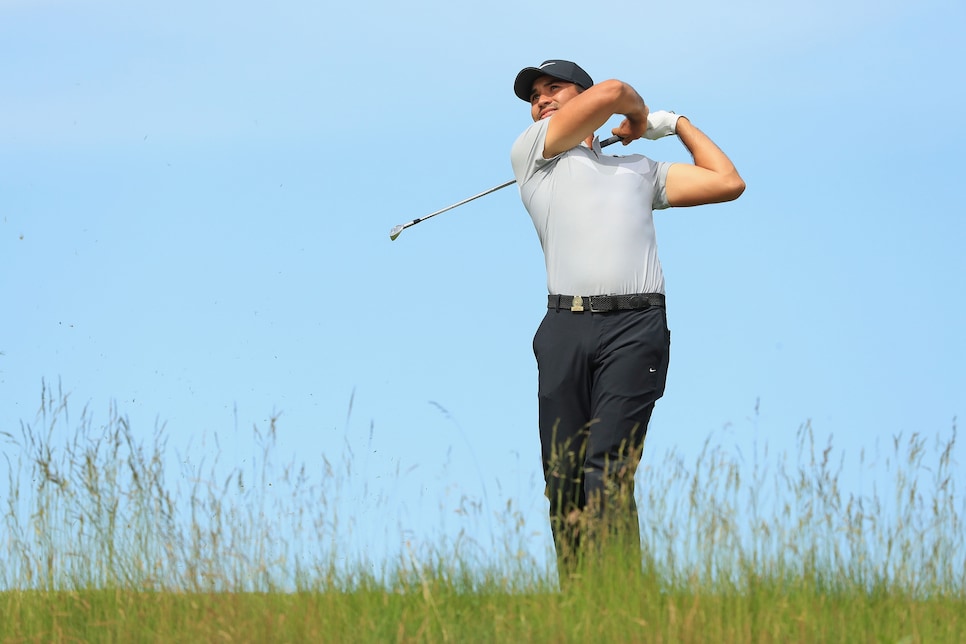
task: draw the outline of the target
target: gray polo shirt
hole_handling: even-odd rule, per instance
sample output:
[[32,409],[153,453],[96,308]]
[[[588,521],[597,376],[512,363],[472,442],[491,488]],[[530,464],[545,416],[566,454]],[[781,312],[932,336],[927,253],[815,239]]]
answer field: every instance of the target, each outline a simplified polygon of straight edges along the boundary
[[511,152],[511,162],[522,200],[532,219],[545,255],[549,294],[586,295],[649,293],[664,293],[664,278],[658,255],[652,210],[669,208],[665,190],[667,172],[671,163],[654,161],[641,155],[604,156],[596,138],[591,149],[583,143],[550,159],[544,159],[542,153],[550,118],[532,124],[514,143]]

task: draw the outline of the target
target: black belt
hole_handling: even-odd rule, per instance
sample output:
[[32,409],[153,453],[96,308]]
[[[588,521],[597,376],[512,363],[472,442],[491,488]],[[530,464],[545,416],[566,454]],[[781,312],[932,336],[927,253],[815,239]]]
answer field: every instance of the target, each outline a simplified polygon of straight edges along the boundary
[[665,307],[665,295],[658,293],[645,293],[641,294],[580,296],[556,295],[552,294],[548,296],[548,308],[552,308],[557,310],[566,309],[576,312],[588,311],[593,312],[607,312],[621,310],[627,310],[644,309],[653,306]]

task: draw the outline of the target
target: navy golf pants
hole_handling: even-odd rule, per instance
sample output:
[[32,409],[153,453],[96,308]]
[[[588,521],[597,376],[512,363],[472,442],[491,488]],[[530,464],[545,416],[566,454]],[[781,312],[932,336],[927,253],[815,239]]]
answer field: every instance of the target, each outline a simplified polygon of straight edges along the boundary
[[594,533],[622,536],[621,542],[640,555],[640,537],[636,503],[634,499],[634,478],[654,404],[664,393],[669,358],[670,338],[664,306],[653,306],[643,309],[598,313],[549,309],[535,335],[532,345],[538,365],[539,424],[543,465],[553,533],[558,557],[563,563],[574,564],[581,551],[581,541],[594,541]]

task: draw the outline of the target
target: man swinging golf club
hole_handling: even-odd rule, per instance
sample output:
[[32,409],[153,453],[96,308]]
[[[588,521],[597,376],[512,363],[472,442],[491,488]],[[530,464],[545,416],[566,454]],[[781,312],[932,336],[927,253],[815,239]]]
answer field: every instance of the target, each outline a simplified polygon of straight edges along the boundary
[[[522,200],[531,217],[545,255],[549,297],[548,310],[535,335],[532,346],[538,365],[539,430],[551,523],[562,579],[592,544],[612,543],[625,548],[640,563],[640,537],[633,482],[654,403],[664,394],[670,343],[665,306],[665,283],[658,254],[651,210],[729,201],[739,197],[746,186],[729,158],[684,116],[662,111],[652,113],[634,87],[615,79],[596,84],[580,66],[566,60],[547,60],[537,67],[523,68],[514,81],[515,96],[529,103],[533,122],[512,145],[511,162]],[[693,164],[654,161],[642,155],[604,156],[594,133],[615,114],[625,118],[612,132],[626,145],[639,138],[656,139],[675,133],[693,157]]]

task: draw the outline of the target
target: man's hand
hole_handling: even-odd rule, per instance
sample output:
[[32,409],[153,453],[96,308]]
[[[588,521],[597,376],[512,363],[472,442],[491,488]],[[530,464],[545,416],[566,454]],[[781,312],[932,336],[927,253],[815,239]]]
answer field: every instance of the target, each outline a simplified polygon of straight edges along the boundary
[[627,116],[617,128],[612,129],[612,134],[619,136],[623,145],[627,145],[633,141],[645,136],[648,130],[649,117],[648,114],[648,109],[645,104],[644,109],[644,118]]
[[647,121],[647,128],[644,137],[650,140],[656,140],[676,133],[677,122],[680,116],[672,112],[662,110],[654,112],[648,114]]

